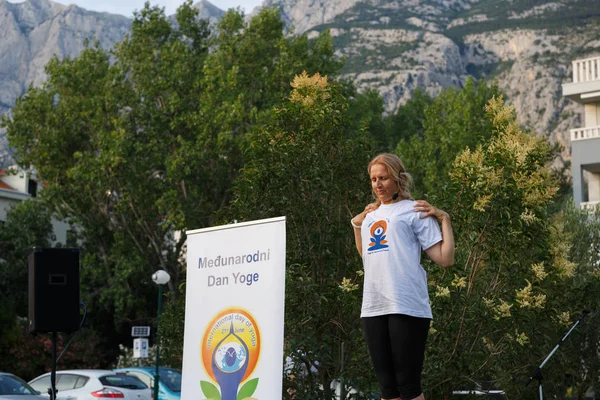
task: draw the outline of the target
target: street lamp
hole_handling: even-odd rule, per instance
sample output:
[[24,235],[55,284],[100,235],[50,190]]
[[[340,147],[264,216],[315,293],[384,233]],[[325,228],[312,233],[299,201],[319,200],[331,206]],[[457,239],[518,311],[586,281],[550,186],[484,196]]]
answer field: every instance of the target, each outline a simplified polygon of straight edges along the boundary
[[159,351],[158,328],[159,322],[162,305],[162,289],[164,284],[168,283],[170,279],[170,275],[166,271],[162,270],[157,270],[152,276],[152,280],[157,284],[159,289],[158,294],[158,309],[157,314],[156,333],[155,337],[156,345],[156,367],[154,383],[154,400],[158,400],[159,382]]

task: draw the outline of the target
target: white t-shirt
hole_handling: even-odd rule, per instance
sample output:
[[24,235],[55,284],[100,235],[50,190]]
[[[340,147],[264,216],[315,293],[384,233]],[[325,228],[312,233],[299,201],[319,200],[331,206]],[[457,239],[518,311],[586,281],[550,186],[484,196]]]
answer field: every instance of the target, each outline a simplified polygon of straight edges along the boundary
[[415,201],[409,200],[402,200],[391,204],[383,204],[376,210],[367,214],[361,228],[362,244],[362,254],[364,269],[364,288],[361,317],[369,317],[390,314],[403,314],[424,318],[432,318],[427,285],[427,274],[420,264],[421,249],[425,250],[442,240],[441,231],[434,217],[420,218],[420,213],[415,212],[413,208]]

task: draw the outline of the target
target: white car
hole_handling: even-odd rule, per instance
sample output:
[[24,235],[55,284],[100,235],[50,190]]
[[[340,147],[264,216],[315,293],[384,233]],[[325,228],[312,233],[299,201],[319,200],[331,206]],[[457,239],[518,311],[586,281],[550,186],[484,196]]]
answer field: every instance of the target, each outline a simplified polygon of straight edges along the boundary
[[[97,400],[103,398],[107,398],[129,400],[152,400],[153,390],[136,377],[129,375],[108,370],[63,370],[61,371],[56,371],[56,378],[57,400]],[[47,398],[49,397],[48,392],[50,385],[50,373],[46,373],[30,381],[28,384]]]

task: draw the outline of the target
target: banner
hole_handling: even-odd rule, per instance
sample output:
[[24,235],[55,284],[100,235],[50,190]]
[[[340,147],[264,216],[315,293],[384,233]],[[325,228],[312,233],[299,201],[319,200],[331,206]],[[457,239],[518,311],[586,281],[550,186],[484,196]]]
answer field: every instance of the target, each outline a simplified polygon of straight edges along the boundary
[[191,231],[187,231],[187,270],[183,370],[181,400],[240,400],[245,399],[272,400],[282,397],[284,307],[286,243],[285,216]]

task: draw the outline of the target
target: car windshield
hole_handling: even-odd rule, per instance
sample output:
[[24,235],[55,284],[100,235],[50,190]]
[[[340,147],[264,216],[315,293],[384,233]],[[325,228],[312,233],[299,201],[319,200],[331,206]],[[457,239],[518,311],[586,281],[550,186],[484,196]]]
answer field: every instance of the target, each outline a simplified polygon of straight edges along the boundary
[[181,381],[182,375],[178,370],[168,369],[160,369],[159,372],[160,377],[160,381],[167,386],[167,388],[173,392],[181,392]]
[[38,393],[33,389],[24,381],[14,375],[10,375],[2,374],[0,377],[0,395],[37,395]]

